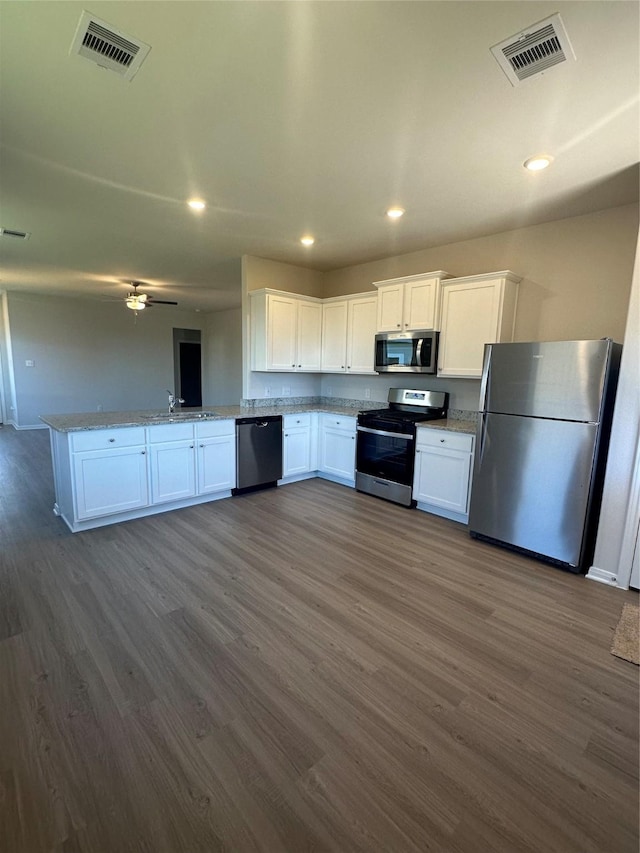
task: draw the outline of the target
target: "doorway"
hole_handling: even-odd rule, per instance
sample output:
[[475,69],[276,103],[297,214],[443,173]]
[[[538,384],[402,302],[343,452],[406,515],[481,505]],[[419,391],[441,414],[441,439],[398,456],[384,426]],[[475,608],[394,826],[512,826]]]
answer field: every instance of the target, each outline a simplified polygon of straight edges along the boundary
[[180,397],[185,400],[184,407],[202,406],[201,363],[201,343],[179,342],[180,362]]
[[200,330],[173,328],[174,344],[174,385],[177,395],[185,400],[183,407],[202,407],[202,364]]

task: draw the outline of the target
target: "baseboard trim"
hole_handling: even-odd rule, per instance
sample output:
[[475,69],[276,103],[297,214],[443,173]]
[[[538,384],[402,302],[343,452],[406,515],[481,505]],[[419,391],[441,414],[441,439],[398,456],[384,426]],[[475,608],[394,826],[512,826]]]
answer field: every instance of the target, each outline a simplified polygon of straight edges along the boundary
[[48,429],[49,427],[45,424],[23,425],[18,425],[14,420],[8,420],[5,425],[11,426],[16,430],[22,431],[23,430],[33,430]]
[[618,586],[617,576],[611,572],[599,568],[595,566],[591,566],[585,578],[595,581],[606,584],[610,586]]

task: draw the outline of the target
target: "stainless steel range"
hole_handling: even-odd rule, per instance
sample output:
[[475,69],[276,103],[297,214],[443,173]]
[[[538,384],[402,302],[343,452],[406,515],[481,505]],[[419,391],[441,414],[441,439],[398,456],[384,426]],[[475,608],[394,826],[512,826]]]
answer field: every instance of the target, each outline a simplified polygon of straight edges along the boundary
[[447,417],[449,393],[397,388],[390,388],[388,394],[389,408],[359,412],[357,423],[356,464],[356,489],[409,507],[416,505],[412,498],[415,451],[416,425],[423,422]]

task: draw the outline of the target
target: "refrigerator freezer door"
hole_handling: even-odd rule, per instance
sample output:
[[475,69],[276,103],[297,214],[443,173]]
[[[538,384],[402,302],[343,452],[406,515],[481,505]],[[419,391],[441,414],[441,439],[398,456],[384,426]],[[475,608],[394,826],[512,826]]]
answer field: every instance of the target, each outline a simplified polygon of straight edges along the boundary
[[482,381],[485,397],[483,407],[486,411],[527,416],[589,422],[598,422],[601,417],[602,398],[612,343],[606,339],[605,340],[571,341],[499,344],[490,345],[485,353],[485,376]]
[[471,531],[576,567],[580,566],[590,493],[590,484],[596,449],[597,426],[593,424],[486,414],[479,429],[469,520]]

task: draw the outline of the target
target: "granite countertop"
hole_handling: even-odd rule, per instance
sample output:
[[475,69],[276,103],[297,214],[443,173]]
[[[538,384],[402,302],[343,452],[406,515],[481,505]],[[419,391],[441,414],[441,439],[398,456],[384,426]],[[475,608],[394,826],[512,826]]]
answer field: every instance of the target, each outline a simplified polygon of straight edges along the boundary
[[[246,417],[258,417],[315,412],[354,417],[362,410],[385,408],[387,404],[379,401],[336,398],[275,398],[267,405],[260,405],[261,400],[247,401],[244,405],[232,406],[208,406],[176,410],[173,417],[169,417],[167,411],[147,410],[116,412],[91,412],[68,414],[53,414],[39,416],[43,422],[56,431],[63,432],[146,426],[180,422],[195,423],[203,421],[234,419]],[[475,413],[464,410],[449,409],[448,418],[423,424],[430,428],[475,434],[476,428]]]
[[442,430],[475,435],[477,427],[476,421],[463,419],[446,418],[444,419],[418,424],[418,428],[425,428]]
[[120,427],[133,427],[182,422],[192,423],[206,421],[277,415],[296,414],[310,412],[316,412],[355,417],[360,409],[384,407],[383,403],[367,401],[342,401],[357,404],[346,405],[329,400],[321,403],[304,403],[278,404],[266,406],[219,406],[177,410],[173,419],[155,410],[118,412],[96,412],[42,415],[40,419],[51,428],[60,432],[106,429]]

